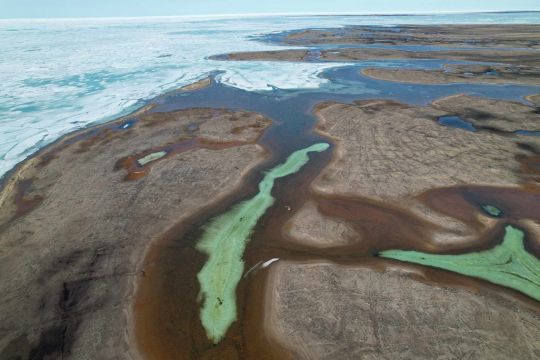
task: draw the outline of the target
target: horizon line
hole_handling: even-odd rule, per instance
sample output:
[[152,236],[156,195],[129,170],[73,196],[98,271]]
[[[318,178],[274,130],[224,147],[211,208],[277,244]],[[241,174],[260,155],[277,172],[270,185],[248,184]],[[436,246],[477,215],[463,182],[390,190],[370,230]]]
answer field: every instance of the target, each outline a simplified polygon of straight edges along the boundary
[[0,18],[0,22],[17,21],[25,20],[26,21],[55,21],[78,20],[126,20],[149,19],[195,19],[208,20],[218,18],[234,18],[245,17],[300,16],[421,16],[447,14],[489,14],[522,13],[540,13],[540,9],[535,10],[493,10],[463,11],[459,10],[453,11],[429,11],[407,12],[291,12],[269,13],[242,13],[220,14],[203,14],[181,15],[165,15],[133,16],[107,16],[85,17],[64,17],[8,18]]

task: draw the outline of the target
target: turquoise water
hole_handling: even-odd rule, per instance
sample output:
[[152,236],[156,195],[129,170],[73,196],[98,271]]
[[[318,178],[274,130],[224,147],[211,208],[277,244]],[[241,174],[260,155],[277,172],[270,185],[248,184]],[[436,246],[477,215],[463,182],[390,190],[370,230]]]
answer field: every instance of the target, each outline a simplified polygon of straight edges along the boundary
[[271,193],[277,179],[296,173],[309,161],[309,153],[325,151],[331,146],[327,143],[316,143],[304,149],[298,150],[290,155],[285,162],[268,171],[259,185],[259,193],[250,199],[238,204],[234,208],[214,219],[205,228],[204,233],[197,244],[197,249],[208,255],[208,259],[198,276],[203,302],[201,310],[201,320],[209,339],[216,343],[222,339],[230,326],[237,318],[236,289],[244,271],[243,254],[254,228],[259,220],[275,200]]
[[232,87],[253,91],[275,91],[279,89],[316,89],[328,83],[327,79],[319,75],[324,71],[345,64],[335,63],[318,63],[230,62],[209,60],[208,56],[234,51],[250,51],[280,49],[284,47],[251,40],[261,34],[313,27],[333,27],[364,24],[373,25],[454,23],[540,23],[540,13],[513,13],[509,14],[467,14],[416,16],[311,16],[227,18],[201,19],[169,18],[50,20],[0,20],[0,153],[0,176],[30,154],[64,134],[91,124],[106,121],[131,111],[140,106],[147,100],[173,88],[193,82],[217,70],[222,71],[216,80]]

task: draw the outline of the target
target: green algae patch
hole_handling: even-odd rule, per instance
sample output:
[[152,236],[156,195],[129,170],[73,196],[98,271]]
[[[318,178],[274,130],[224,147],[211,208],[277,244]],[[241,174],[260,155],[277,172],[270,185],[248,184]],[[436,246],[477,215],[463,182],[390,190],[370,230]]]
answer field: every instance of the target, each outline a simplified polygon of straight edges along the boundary
[[157,152],[151,153],[137,160],[138,164],[141,166],[143,166],[151,162],[159,159],[167,155],[167,152],[163,151],[161,151]]
[[259,192],[256,196],[237,205],[226,213],[214,219],[205,227],[204,232],[196,247],[200,251],[208,255],[208,259],[197,277],[200,285],[200,295],[203,302],[200,315],[202,324],[206,331],[208,338],[217,343],[221,340],[230,326],[237,318],[236,298],[235,294],[237,285],[241,278],[244,269],[243,254],[253,229],[261,217],[273,203],[274,199],[271,194],[275,179],[287,176],[296,172],[309,161],[308,152],[322,152],[329,148],[329,143],[318,143],[293,153],[288,157],[286,161],[267,172],[259,185]]
[[485,204],[481,206],[482,210],[489,215],[495,217],[501,217],[503,214],[502,210],[492,205],[488,204]]
[[540,301],[540,260],[525,250],[523,240],[524,232],[508,224],[505,229],[505,235],[502,243],[489,250],[457,255],[439,255],[412,251],[394,250],[382,251],[378,256],[449,270],[461,274],[486,280],[493,283],[514,289]]

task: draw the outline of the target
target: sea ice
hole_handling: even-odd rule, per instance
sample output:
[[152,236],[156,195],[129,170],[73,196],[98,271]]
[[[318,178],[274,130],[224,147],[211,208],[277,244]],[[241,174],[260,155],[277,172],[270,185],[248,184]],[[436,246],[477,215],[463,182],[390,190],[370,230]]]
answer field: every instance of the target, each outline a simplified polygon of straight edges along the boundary
[[300,88],[316,88],[327,81],[318,75],[325,69],[341,64],[314,63],[239,62],[209,60],[208,56],[237,51],[251,51],[281,49],[285,47],[249,40],[254,36],[274,32],[312,27],[333,27],[357,24],[374,24],[385,25],[411,23],[539,22],[532,14],[490,14],[476,15],[464,14],[425,16],[295,16],[184,18],[78,19],[34,20],[0,20],[0,75],[0,176],[37,149],[57,139],[62,135],[90,124],[103,122],[135,110],[147,100],[169,90],[194,82],[217,70],[223,71],[217,81],[248,90],[262,90]]

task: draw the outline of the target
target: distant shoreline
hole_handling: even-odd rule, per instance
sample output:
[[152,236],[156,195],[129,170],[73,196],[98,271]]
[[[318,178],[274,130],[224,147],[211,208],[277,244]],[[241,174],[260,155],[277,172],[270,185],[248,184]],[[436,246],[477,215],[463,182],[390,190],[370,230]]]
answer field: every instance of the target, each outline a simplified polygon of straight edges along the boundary
[[519,14],[540,13],[540,9],[536,10],[489,11],[445,11],[435,12],[431,11],[406,13],[402,12],[376,12],[372,13],[366,12],[339,12],[333,13],[329,12],[297,13],[254,13],[214,14],[186,15],[161,15],[139,16],[129,16],[123,17],[119,16],[101,17],[65,17],[25,18],[0,18],[0,23],[4,22],[27,21],[63,21],[102,20],[106,21],[115,20],[152,20],[159,19],[176,20],[180,19],[191,20],[202,20],[233,19],[237,18],[252,17],[304,17],[317,16],[324,17],[328,16],[359,17],[375,17],[412,16],[457,15],[465,15],[469,14],[473,15],[482,14]]

